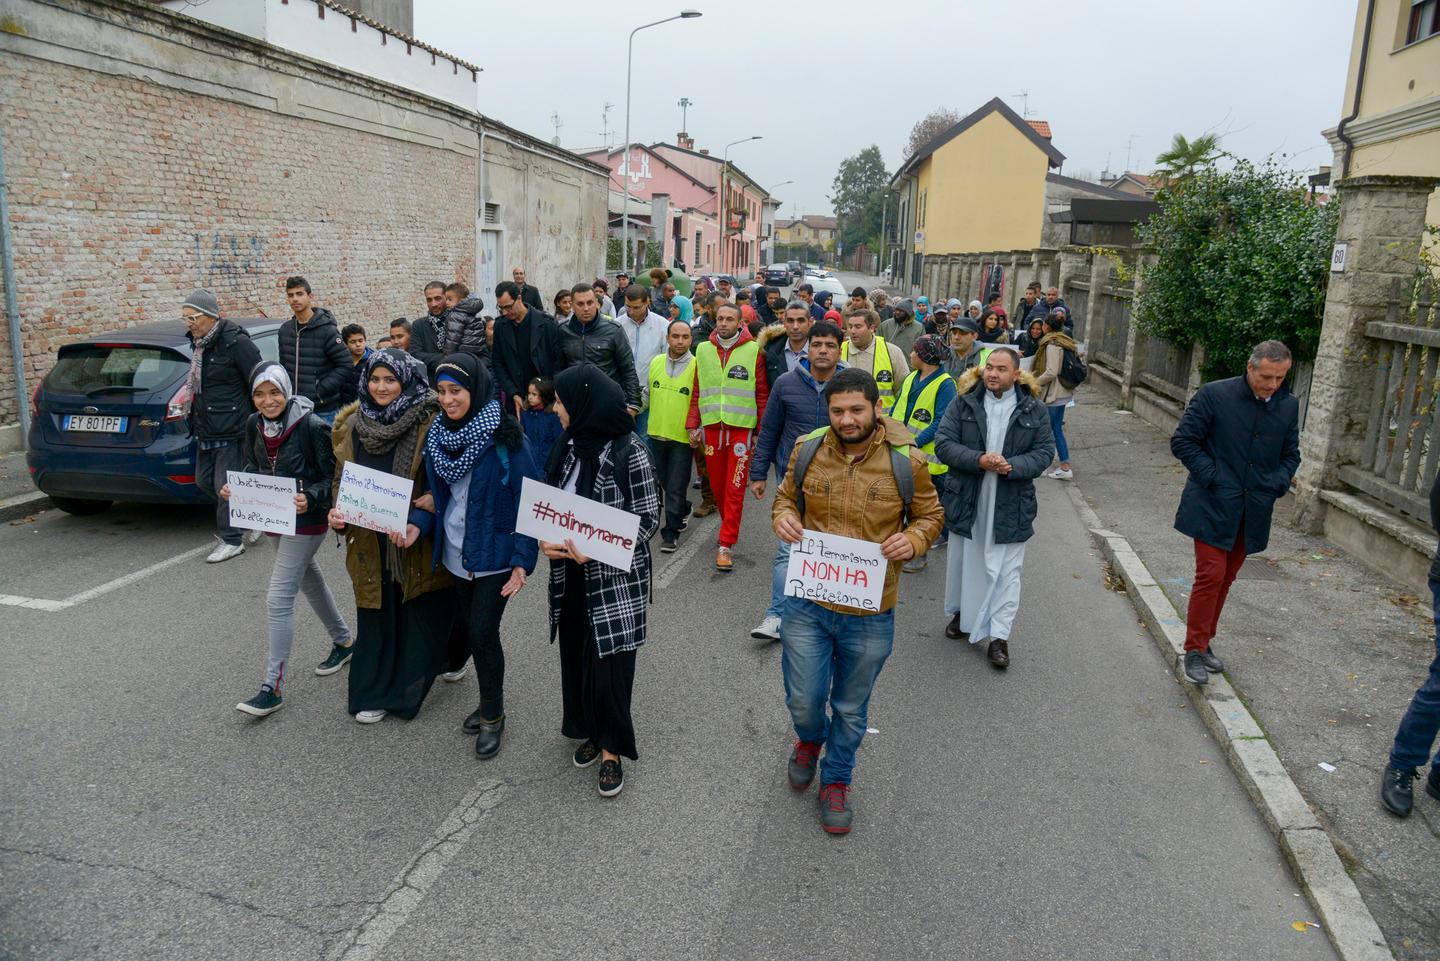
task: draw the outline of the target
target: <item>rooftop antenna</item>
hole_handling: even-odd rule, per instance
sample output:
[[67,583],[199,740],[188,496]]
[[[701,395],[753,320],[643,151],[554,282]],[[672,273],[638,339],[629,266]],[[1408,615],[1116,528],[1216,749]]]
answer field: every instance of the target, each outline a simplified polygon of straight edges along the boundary
[[551,121],[554,128],[554,135],[552,142],[555,146],[560,146],[560,137],[559,132],[563,125],[558,111],[552,112]]
[[605,102],[603,106],[602,115],[602,128],[601,135],[604,146],[608,150],[611,145],[610,131],[608,125],[608,115],[614,104],[610,102]]
[[1031,115],[1028,109],[1028,90],[1022,89],[1018,94],[1014,95],[1022,100],[1022,118],[1027,118]]
[[1131,168],[1131,159],[1133,148],[1133,144],[1136,135],[1131,133],[1127,140],[1127,157],[1124,172],[1130,172]]
[[681,97],[677,104],[682,108],[682,121],[681,128],[682,132],[688,132],[687,121],[688,107],[694,103],[689,97]]

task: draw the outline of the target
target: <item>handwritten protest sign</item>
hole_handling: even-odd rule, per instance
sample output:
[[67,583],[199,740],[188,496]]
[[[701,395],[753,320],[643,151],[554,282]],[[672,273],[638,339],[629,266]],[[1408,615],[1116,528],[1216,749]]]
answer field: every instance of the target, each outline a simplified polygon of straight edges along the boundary
[[876,543],[805,528],[801,542],[793,544],[786,573],[785,595],[870,611],[879,611],[888,563]]
[[586,556],[623,571],[630,571],[638,538],[639,516],[600,503],[533,480],[526,477],[523,482],[516,532],[552,543],[562,543],[567,539],[573,540],[578,550]]
[[227,482],[230,489],[228,502],[230,527],[255,530],[267,533],[290,535],[295,534],[296,518],[295,496],[297,491],[295,478],[231,471],[227,471]]
[[412,480],[372,469],[348,461],[344,466],[341,480],[335,499],[335,508],[346,523],[384,533],[404,533],[410,508],[413,485]]

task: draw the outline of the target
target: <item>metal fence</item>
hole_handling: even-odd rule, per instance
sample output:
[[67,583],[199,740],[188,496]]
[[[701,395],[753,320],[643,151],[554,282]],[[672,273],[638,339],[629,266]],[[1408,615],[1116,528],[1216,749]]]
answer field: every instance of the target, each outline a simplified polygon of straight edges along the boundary
[[1393,283],[1385,320],[1366,324],[1366,336],[1371,342],[1375,362],[1365,439],[1359,463],[1340,467],[1337,475],[1342,483],[1416,519],[1429,522],[1428,490],[1440,464],[1440,419],[1436,415],[1440,353],[1440,330],[1436,326],[1436,285],[1427,281],[1417,297],[1414,290],[1403,289],[1398,279]]

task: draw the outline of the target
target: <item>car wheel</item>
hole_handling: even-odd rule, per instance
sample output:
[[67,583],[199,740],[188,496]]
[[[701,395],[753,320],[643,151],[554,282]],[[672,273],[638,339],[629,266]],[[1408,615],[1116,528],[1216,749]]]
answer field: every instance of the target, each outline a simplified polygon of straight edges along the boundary
[[67,513],[78,516],[84,516],[98,514],[110,508],[113,502],[108,500],[95,500],[66,497],[51,496],[50,499],[54,506]]

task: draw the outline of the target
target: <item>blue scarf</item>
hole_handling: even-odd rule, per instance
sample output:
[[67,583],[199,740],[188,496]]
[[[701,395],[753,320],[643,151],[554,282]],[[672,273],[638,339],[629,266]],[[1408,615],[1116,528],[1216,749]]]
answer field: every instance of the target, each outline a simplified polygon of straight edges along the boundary
[[427,437],[425,454],[435,472],[448,483],[454,484],[472,470],[479,457],[491,444],[494,432],[502,419],[500,401],[492,399],[473,417],[458,427],[452,428],[447,418],[437,418]]

